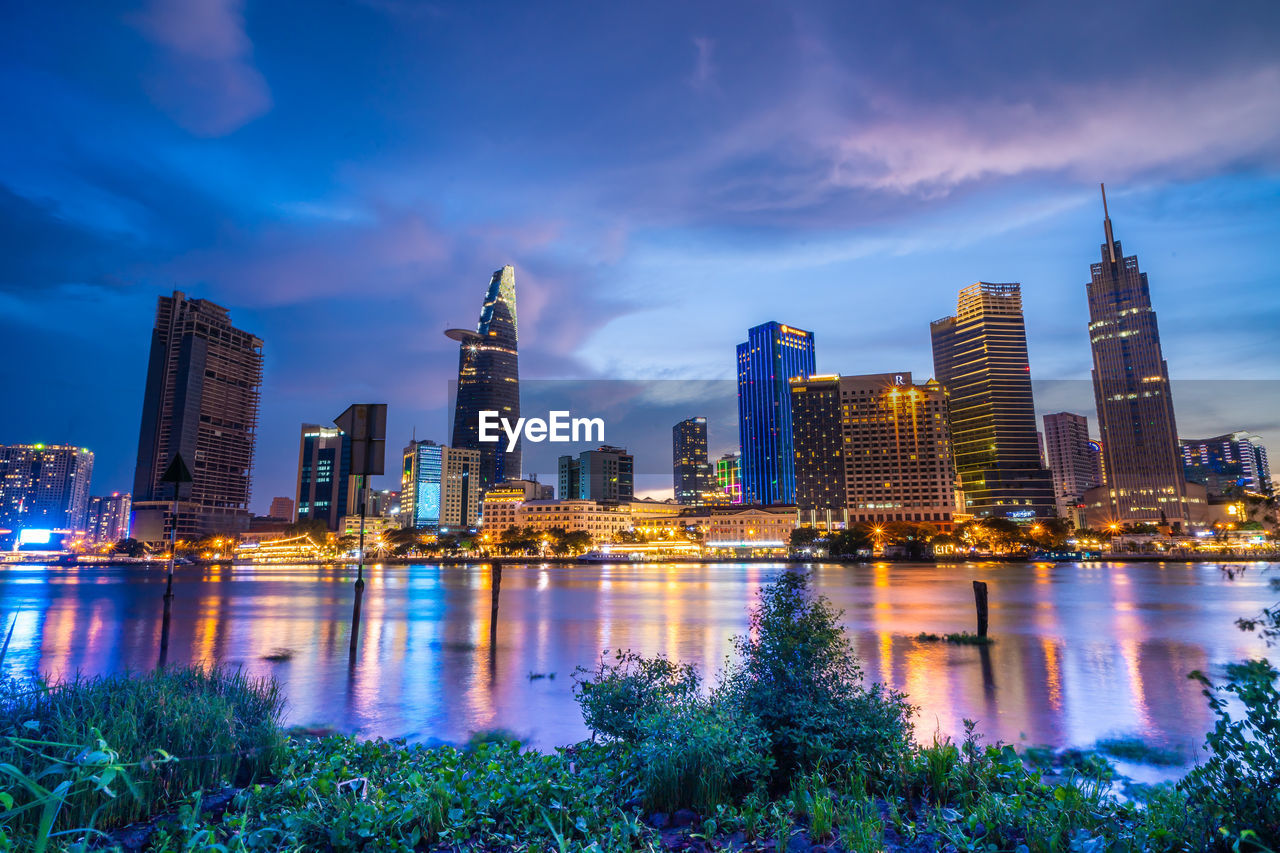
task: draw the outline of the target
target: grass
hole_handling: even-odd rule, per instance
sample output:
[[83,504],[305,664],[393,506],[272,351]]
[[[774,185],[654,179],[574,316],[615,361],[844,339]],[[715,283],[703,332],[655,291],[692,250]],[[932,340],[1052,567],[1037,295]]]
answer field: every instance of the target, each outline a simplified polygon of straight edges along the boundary
[[1114,758],[1142,764],[1161,766],[1180,766],[1187,763],[1187,758],[1180,752],[1151,745],[1136,737],[1124,737],[1099,740],[1094,747],[1099,751]]
[[922,632],[915,636],[916,640],[922,642],[944,642],[957,645],[971,645],[982,646],[994,644],[994,639],[989,636],[981,636],[967,632],[949,633],[942,635],[926,632]]
[[13,800],[12,808],[0,816],[0,826],[9,837],[30,839],[33,847],[54,833],[71,828],[112,827],[141,819],[170,807],[197,790],[245,783],[267,770],[280,755],[285,739],[280,727],[284,701],[276,684],[227,669],[173,668],[136,676],[128,674],[25,685],[10,681],[0,685],[0,765],[4,765],[4,793]]

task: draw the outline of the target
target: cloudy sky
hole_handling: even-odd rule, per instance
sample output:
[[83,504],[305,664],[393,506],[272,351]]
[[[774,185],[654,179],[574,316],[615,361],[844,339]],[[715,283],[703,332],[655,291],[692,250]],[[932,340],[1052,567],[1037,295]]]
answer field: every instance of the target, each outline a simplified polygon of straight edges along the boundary
[[[108,0],[103,2],[12,4],[0,35],[0,390],[0,442],[67,441],[96,450],[95,493],[130,487],[155,296],[177,288],[228,306],[236,324],[265,338],[266,371],[254,509],[293,491],[300,421],[326,422],[356,399],[388,401],[392,447],[411,435],[446,439],[446,400],[457,351],[441,330],[474,324],[490,272],[507,262],[517,267],[522,373],[527,378],[729,379],[746,327],[774,318],[815,331],[820,371],[931,373],[927,323],[954,310],[955,291],[976,280],[1023,282],[1034,377],[1040,380],[1088,379],[1085,282],[1102,240],[1098,181],[1106,181],[1118,238],[1149,273],[1171,375],[1196,380],[1280,378],[1280,5],[1270,1],[1213,3],[481,3]],[[1212,407],[1178,412],[1183,434],[1249,428],[1280,437],[1276,414],[1253,399],[1253,391],[1224,415]],[[732,444],[729,424],[712,435],[713,450]]]

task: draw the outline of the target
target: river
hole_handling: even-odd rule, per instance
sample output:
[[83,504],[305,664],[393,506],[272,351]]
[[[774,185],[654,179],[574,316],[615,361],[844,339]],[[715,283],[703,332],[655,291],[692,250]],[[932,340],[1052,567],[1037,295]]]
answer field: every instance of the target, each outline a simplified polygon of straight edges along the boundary
[[[367,567],[360,651],[353,665],[348,654],[354,568],[308,566],[210,566],[178,568],[169,662],[220,662],[279,679],[285,689],[290,722],[373,736],[458,742],[479,729],[506,728],[544,749],[587,736],[572,694],[574,668],[593,665],[605,649],[628,648],[690,662],[712,678],[732,652],[731,637],[746,630],[748,606],[782,566],[718,564],[530,565],[503,568],[496,645],[490,635],[491,568],[426,565]],[[1262,642],[1233,624],[1280,598],[1267,584],[1280,566],[1254,566],[1230,580],[1217,564],[891,564],[863,566],[826,564],[812,566],[815,588],[837,605],[867,677],[904,690],[919,709],[917,737],[957,734],[971,717],[985,737],[1014,743],[1087,746],[1104,736],[1135,735],[1155,744],[1189,751],[1213,724],[1199,685],[1186,677],[1194,669],[1221,676],[1226,662],[1266,653]],[[8,676],[93,674],[148,669],[156,664],[161,626],[163,570],[143,567],[9,567],[0,568],[0,605],[6,630],[17,619],[4,667]],[[991,647],[920,642],[915,634],[975,630],[972,579],[989,583]]]

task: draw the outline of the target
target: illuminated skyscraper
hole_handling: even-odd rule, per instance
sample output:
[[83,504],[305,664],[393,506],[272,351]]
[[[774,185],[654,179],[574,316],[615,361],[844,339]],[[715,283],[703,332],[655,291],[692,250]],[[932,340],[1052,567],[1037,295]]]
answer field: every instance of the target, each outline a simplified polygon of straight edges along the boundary
[[514,424],[520,416],[516,299],[514,267],[507,265],[492,275],[476,331],[452,329],[445,334],[461,343],[451,446],[480,452],[479,480],[482,491],[503,480],[520,478],[521,473],[521,446],[518,442],[513,450],[507,452],[505,442],[479,442],[479,412],[494,411]]
[[801,523],[829,529],[859,522],[877,524],[897,521],[933,524],[940,530],[950,530],[957,510],[957,486],[947,420],[947,395],[942,386],[932,380],[922,386],[913,384],[910,372],[859,376],[821,375],[791,382],[796,480],[796,501]]
[[702,505],[704,493],[714,488],[712,471],[708,458],[707,422],[705,416],[684,419],[673,427],[673,489],[676,502],[683,505]]
[[0,446],[0,527],[15,531],[27,529],[69,531],[85,531],[90,497],[89,489],[95,455],[86,448],[60,445],[33,444]]
[[479,516],[482,491],[476,474],[481,464],[480,451],[439,445],[429,440],[411,442],[405,449],[401,488],[401,510],[410,527],[431,532],[455,532],[475,527]]
[[815,371],[814,339],[812,333],[775,322],[769,322],[748,330],[748,340],[737,346],[738,405],[744,503],[750,504],[792,504],[795,498],[794,458],[792,448],[791,396],[788,382],[793,378],[806,378]]
[[1089,493],[1090,524],[1135,522],[1157,523],[1197,520],[1204,514],[1203,494],[1189,496],[1178,439],[1170,386],[1146,274],[1140,271],[1137,256],[1124,257],[1119,240],[1115,240],[1103,190],[1105,244],[1101,245],[1101,262],[1093,264],[1087,291],[1090,315],[1089,331],[1093,358],[1093,386],[1105,463],[1106,487]]
[[950,429],[955,461],[965,498],[965,512],[978,517],[998,517],[1020,520],[1055,516],[1056,509],[1050,472],[1041,465],[1019,283],[976,283],[960,291],[957,314],[931,323],[935,378],[945,386],[949,396]]
[[92,497],[90,501],[86,529],[90,543],[114,543],[130,537],[131,494],[114,492],[109,496]]
[[134,537],[145,542],[167,540],[173,486],[160,480],[176,454],[180,453],[194,480],[183,488],[177,514],[177,537],[183,539],[247,529],[263,364],[262,339],[232,326],[227,309],[203,299],[190,299],[177,290],[171,297],[160,296],[150,350],[133,493]]
[[1266,450],[1259,436],[1242,431],[1203,439],[1182,439],[1181,446],[1185,475],[1188,482],[1205,486],[1209,497],[1237,497],[1243,492],[1267,495],[1272,494],[1272,484]]
[[351,465],[351,441],[341,429],[313,424],[303,424],[301,428],[297,490],[296,521],[314,519],[323,520],[331,531],[339,531],[343,517],[349,514],[348,505],[352,506],[351,514],[358,514],[359,502],[350,473]]

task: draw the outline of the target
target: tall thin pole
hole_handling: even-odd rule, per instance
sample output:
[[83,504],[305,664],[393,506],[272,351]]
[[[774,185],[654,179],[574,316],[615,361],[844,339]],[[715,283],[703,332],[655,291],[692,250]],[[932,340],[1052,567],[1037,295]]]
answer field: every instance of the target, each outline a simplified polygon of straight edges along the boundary
[[179,484],[175,482],[173,486],[174,491],[170,524],[170,548],[168,564],[166,589],[163,599],[163,614],[159,664],[160,668],[166,666],[171,620],[171,606],[173,598],[173,582],[176,551],[176,533],[178,506],[178,494]]
[[355,594],[353,607],[352,628],[350,640],[350,655],[354,658],[357,648],[361,615],[362,599],[365,583],[363,577],[365,525],[367,503],[365,495],[365,488],[367,480],[367,475],[360,475],[360,481],[358,492],[360,504],[360,521],[358,567],[358,573],[354,588]]

